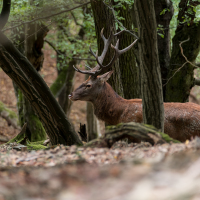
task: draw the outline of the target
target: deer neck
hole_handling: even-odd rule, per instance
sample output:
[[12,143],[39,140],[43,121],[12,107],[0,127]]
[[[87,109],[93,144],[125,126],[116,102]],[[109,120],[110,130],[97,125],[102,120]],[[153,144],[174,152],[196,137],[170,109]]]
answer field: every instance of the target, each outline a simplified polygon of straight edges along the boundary
[[97,117],[98,118],[110,124],[116,124],[120,123],[118,121],[119,117],[123,111],[123,103],[124,99],[117,94],[107,82],[105,82],[103,87],[102,89],[92,103],[94,107],[94,112]]

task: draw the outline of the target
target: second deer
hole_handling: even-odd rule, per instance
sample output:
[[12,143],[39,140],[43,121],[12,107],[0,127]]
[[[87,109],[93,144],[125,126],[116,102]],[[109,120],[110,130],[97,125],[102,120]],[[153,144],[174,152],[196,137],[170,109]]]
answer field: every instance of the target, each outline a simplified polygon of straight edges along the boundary
[[[115,48],[111,43],[112,38],[120,33],[115,34],[111,34],[107,40],[103,34],[103,29],[101,30],[101,36],[104,42],[104,48],[102,54],[98,58],[98,51],[96,56],[90,47],[90,51],[95,58],[98,64],[95,68],[88,70],[83,71],[74,67],[76,71],[84,74],[88,74],[91,76],[84,82],[73,92],[68,96],[73,102],[78,100],[91,102],[94,107],[94,112],[97,118],[106,122],[111,125],[115,125],[119,123],[126,122],[135,122],[142,123],[143,119],[142,114],[142,99],[135,99],[127,100],[119,96],[106,81],[109,79],[113,72],[113,71],[107,72],[100,76],[100,73],[104,72],[113,65],[115,61],[121,54],[126,52],[134,45],[136,41],[126,48],[122,50],[118,50],[119,43],[119,39],[117,42]],[[200,106],[196,104],[192,103],[164,103],[165,115],[164,130],[169,136],[182,142],[195,136],[200,136]],[[110,44],[115,51],[115,55],[109,64],[105,66],[102,65],[105,56]]]

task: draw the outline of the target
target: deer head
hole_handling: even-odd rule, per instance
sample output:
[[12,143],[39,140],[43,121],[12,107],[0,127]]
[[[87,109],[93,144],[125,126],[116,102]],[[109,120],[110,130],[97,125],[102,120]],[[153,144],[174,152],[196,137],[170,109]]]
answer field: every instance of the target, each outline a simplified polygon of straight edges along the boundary
[[[101,56],[98,56],[98,50],[96,54],[95,55],[90,46],[90,51],[91,53],[95,58],[98,64],[92,70],[90,67],[86,66],[89,70],[85,70],[85,71],[78,69],[74,66],[74,69],[78,72],[85,74],[89,74],[90,76],[87,80],[80,85],[76,90],[69,95],[69,99],[73,101],[79,100],[84,101],[88,101],[93,102],[97,97],[100,92],[104,89],[106,81],[109,79],[113,72],[114,71],[110,71],[101,75],[100,74],[104,72],[108,69],[111,68],[117,58],[122,54],[127,51],[135,44],[137,40],[136,40],[129,46],[122,50],[118,50],[119,44],[119,39],[117,42],[115,47],[111,44],[113,37],[118,35],[122,33],[123,31],[120,32],[115,34],[111,33],[108,39],[105,38],[103,34],[103,30],[102,28],[101,35],[101,36],[104,42],[104,48],[102,53]],[[114,55],[110,63],[105,66],[102,65],[104,59],[110,44],[112,45],[111,46],[114,50]]]

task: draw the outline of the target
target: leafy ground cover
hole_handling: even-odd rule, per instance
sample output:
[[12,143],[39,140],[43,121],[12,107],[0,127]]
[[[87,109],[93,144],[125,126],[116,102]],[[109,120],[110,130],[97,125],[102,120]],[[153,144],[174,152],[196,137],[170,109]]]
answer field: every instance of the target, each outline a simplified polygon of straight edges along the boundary
[[84,199],[95,200],[108,199],[145,199],[193,199],[195,200],[200,198],[200,193],[199,189],[200,183],[200,161],[199,154],[200,142],[198,138],[190,142],[183,144],[168,144],[152,146],[148,143],[140,144],[126,144],[120,141],[110,149],[104,148],[86,148],[73,146],[69,147],[59,146],[53,149],[36,151],[25,152],[1,148],[0,155],[0,160],[1,164],[0,171],[0,199],[18,199],[22,200],[29,199],[57,199],[61,200],[66,199],[75,200]]

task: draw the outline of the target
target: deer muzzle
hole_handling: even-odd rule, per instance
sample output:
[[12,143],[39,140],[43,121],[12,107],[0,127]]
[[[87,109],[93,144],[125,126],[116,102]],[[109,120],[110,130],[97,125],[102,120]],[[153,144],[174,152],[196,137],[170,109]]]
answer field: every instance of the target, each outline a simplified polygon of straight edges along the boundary
[[72,94],[69,94],[68,97],[71,101],[73,96]]
[[72,93],[68,95],[68,97],[71,101],[75,101],[79,99],[75,99],[73,93]]

